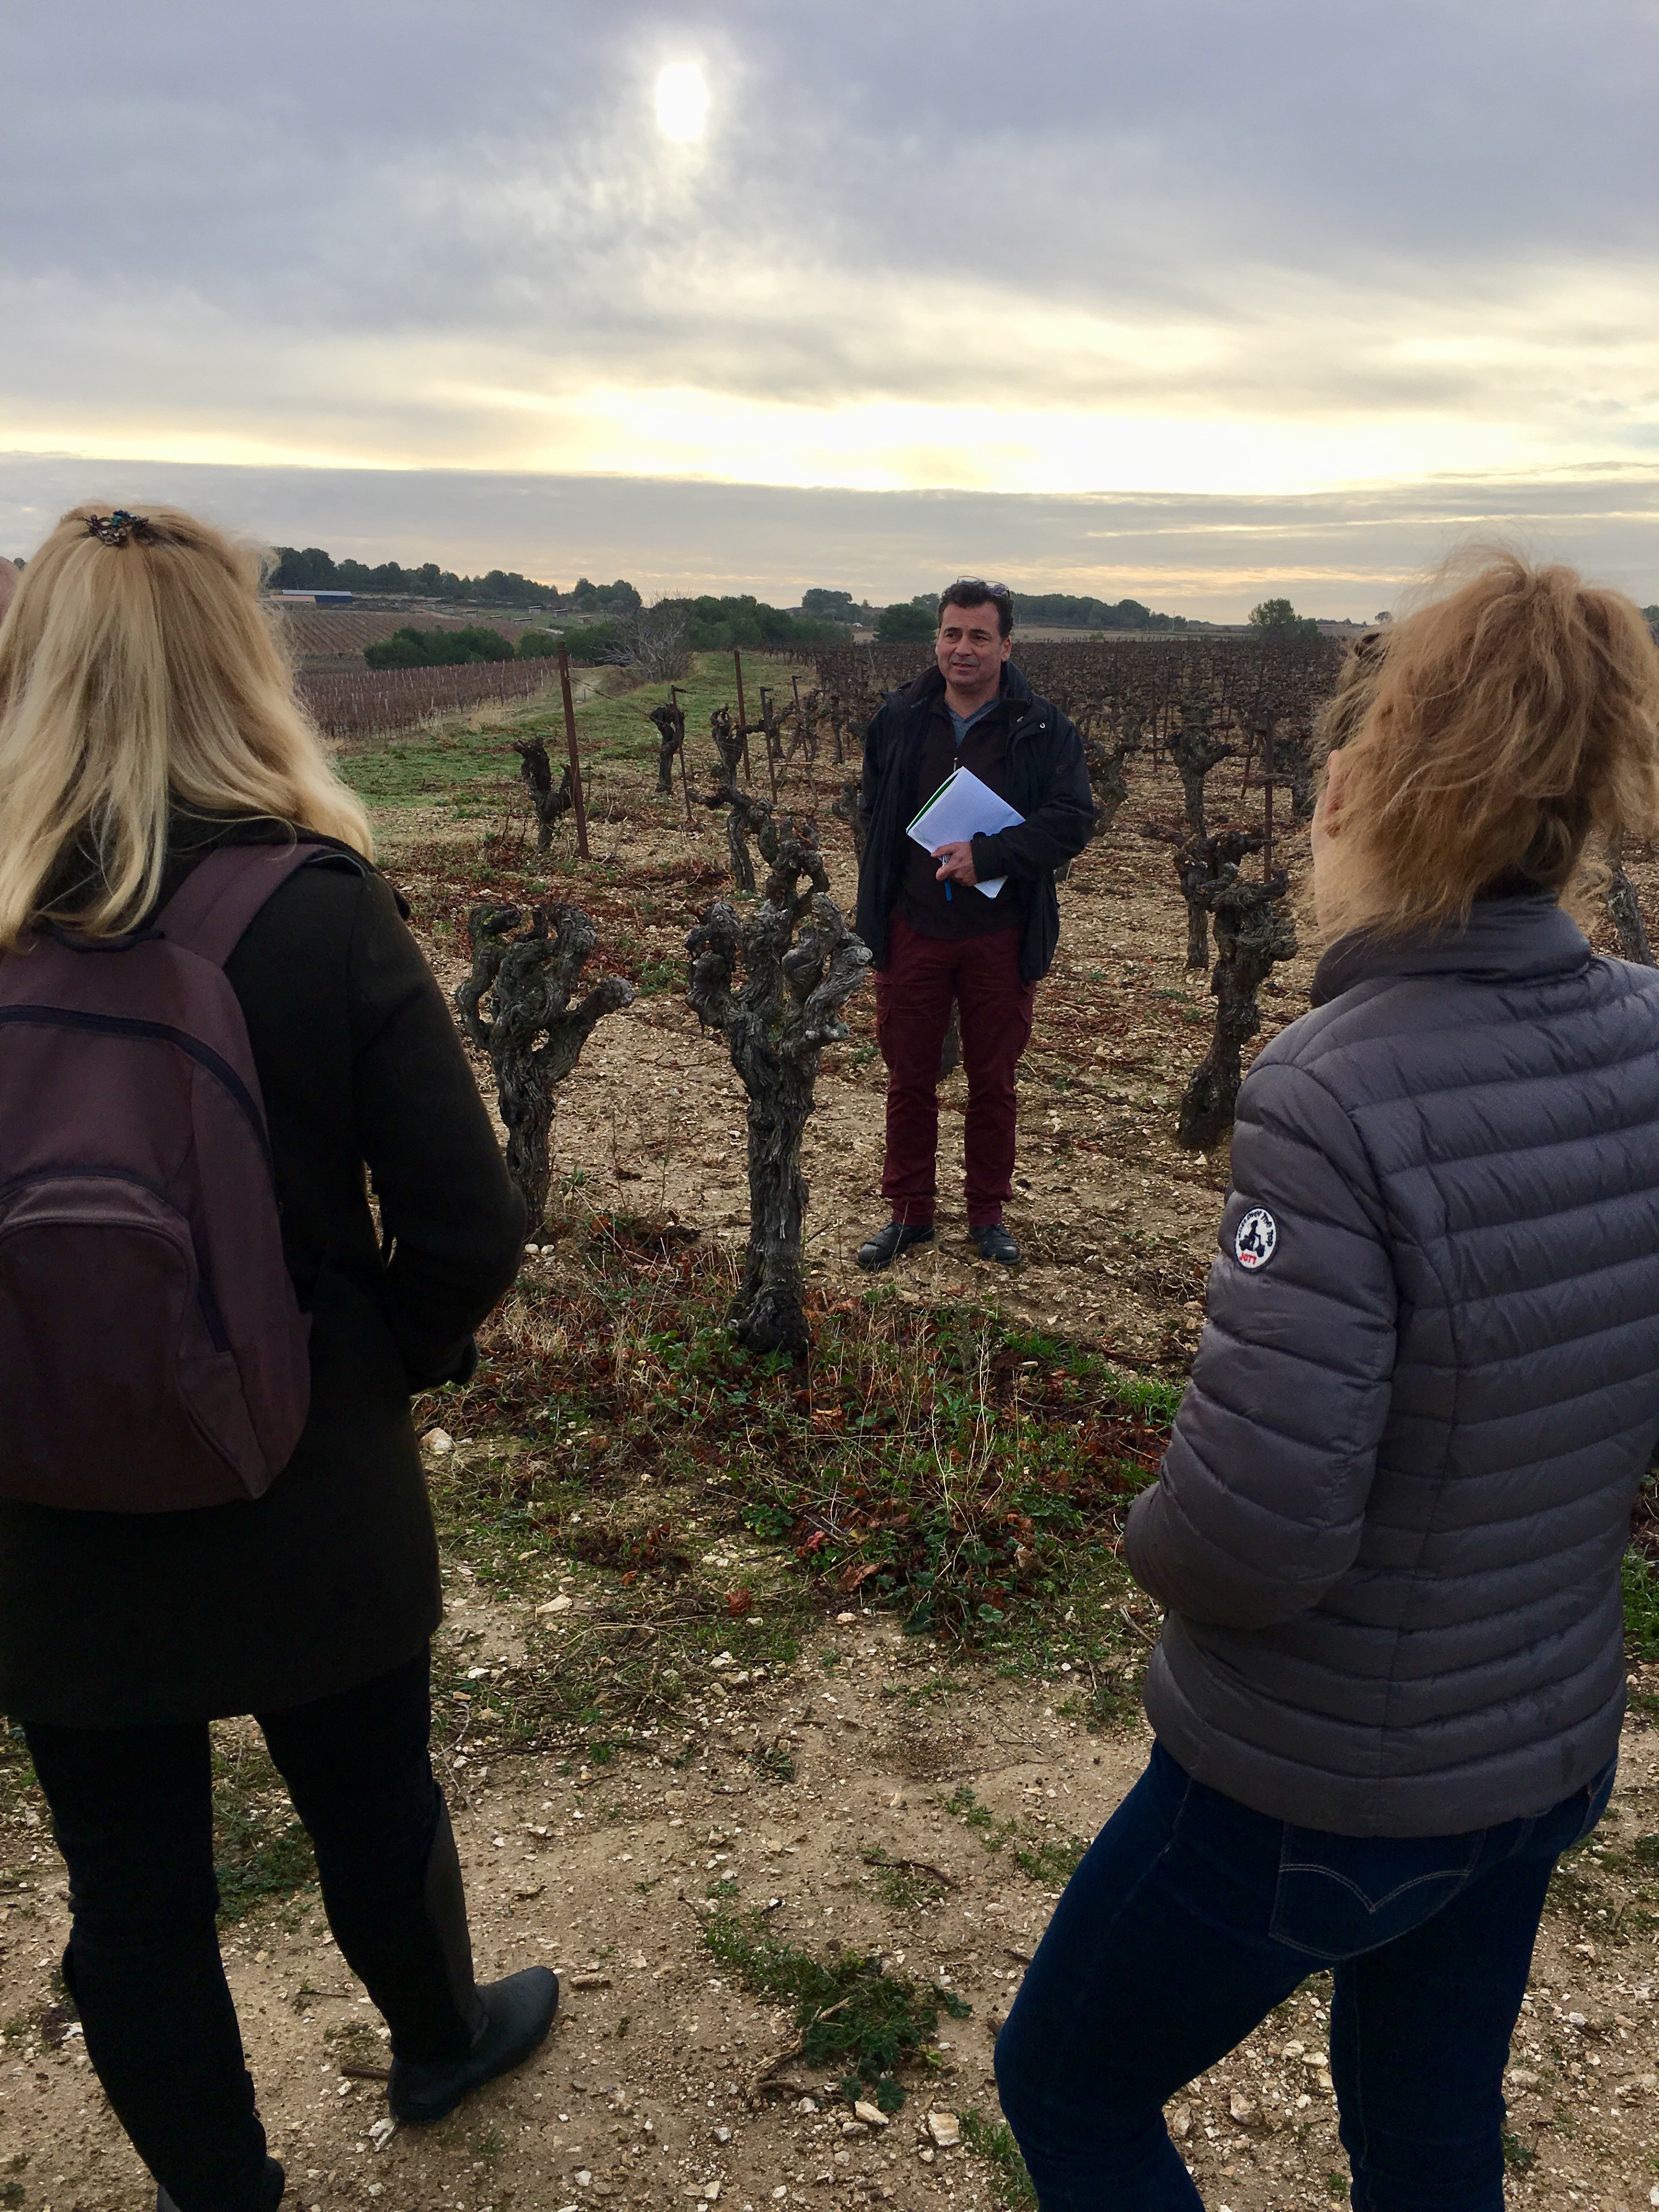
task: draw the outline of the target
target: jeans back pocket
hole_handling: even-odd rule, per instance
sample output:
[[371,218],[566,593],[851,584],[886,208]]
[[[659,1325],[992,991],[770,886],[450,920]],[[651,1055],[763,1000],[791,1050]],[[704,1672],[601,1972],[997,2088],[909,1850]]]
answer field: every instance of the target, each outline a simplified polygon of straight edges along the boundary
[[1330,1964],[1373,1950],[1422,1923],[1450,1902],[1474,1871],[1486,1832],[1427,1838],[1352,1838],[1287,1825],[1284,1830],[1270,1931],[1275,1941]]

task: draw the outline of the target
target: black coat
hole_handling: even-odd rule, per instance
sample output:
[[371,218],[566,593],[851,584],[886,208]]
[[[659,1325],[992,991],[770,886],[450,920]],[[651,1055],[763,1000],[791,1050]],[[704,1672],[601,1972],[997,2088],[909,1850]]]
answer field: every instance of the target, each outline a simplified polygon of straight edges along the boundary
[[[1007,802],[1025,818],[1018,827],[973,839],[974,870],[981,881],[1006,874],[1023,915],[1018,972],[1027,983],[1041,980],[1052,963],[1059,936],[1059,906],[1053,871],[1082,850],[1092,830],[1096,811],[1080,737],[1071,721],[1049,702],[1036,696],[1022,672],[1010,661],[1004,672],[1005,708],[1011,719]],[[907,826],[915,811],[915,775],[928,723],[945,684],[936,666],[889,698],[871,721],[865,737],[860,805],[866,842],[860,872],[856,926],[878,969],[886,966],[889,921],[903,883]]]
[[[225,969],[245,1015],[269,1124],[289,1267],[313,1325],[311,1416],[291,1462],[258,1502],[131,1516],[0,1504],[0,1709],[27,1720],[86,1727],[188,1720],[298,1705],[362,1682],[415,1655],[439,1622],[441,1607],[435,1540],[409,1405],[410,1392],[464,1368],[472,1332],[515,1275],[525,1222],[447,1006],[383,878],[344,866],[301,869],[275,894],[233,952]],[[270,841],[270,824],[215,829],[177,849],[163,896],[214,842]],[[392,1248],[384,1262],[364,1170],[368,1168]]]

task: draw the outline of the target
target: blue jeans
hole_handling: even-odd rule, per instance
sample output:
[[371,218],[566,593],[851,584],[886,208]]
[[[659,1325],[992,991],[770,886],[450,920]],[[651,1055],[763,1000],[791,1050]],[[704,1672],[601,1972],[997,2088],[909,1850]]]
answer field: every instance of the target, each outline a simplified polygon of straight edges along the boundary
[[1503,2212],[1502,2075],[1554,1862],[1595,1826],[1612,1792],[1613,1765],[1544,1815],[1446,1838],[1357,1839],[1294,1826],[1250,1810],[1196,1782],[1156,1743],[1146,1771],[1091,1846],[1059,1904],[996,2046],[998,2090],[1045,2212],[1201,2212],[1201,2198],[1162,2120],[1164,2104],[1238,2044],[1311,1972],[1334,1971],[1329,2050],[1356,2212]]

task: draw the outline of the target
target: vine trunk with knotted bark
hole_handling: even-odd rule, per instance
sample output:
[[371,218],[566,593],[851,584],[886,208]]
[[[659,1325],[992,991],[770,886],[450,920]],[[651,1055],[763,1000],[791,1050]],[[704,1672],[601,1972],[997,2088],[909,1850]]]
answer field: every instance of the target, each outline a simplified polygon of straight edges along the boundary
[[574,801],[571,768],[566,763],[561,782],[555,787],[550,759],[544,742],[538,738],[527,741],[515,741],[514,748],[520,757],[520,774],[538,821],[538,848],[544,852],[550,848],[553,830],[561,817],[572,808]]
[[1187,1087],[1179,1110],[1177,1140],[1186,1150],[1210,1151],[1231,1125],[1242,1077],[1243,1049],[1261,1026],[1257,994],[1274,965],[1295,957],[1296,933],[1283,904],[1289,888],[1286,871],[1273,868],[1262,881],[1245,880],[1240,871],[1244,855],[1261,849],[1264,839],[1255,834],[1230,830],[1203,839],[1191,839],[1176,855],[1187,896],[1201,903],[1213,917],[1218,954],[1210,988],[1218,1000],[1214,1030],[1208,1051]]
[[1650,941],[1635,889],[1623,865],[1623,835],[1614,839],[1607,854],[1609,878],[1606,896],[1608,912],[1619,939],[1621,955],[1627,961],[1650,967],[1656,965]]
[[750,1221],[742,1281],[728,1317],[733,1337],[756,1352],[805,1351],[811,1340],[803,1303],[802,1243],[808,1190],[799,1159],[823,1048],[848,1036],[839,1010],[863,980],[871,956],[829,894],[829,878],[810,823],[775,817],[769,805],[727,787],[733,816],[740,812],[769,869],[763,902],[746,919],[722,901],[711,907],[689,938],[689,1001],[703,1024],[720,1030],[746,1093]]
[[506,1159],[508,1176],[525,1200],[532,1234],[544,1219],[551,1177],[550,1140],[556,1087],[574,1070],[589,1034],[601,1018],[631,1002],[635,990],[624,977],[605,977],[573,1006],[570,1000],[598,939],[593,923],[580,908],[565,903],[536,907],[523,935],[514,935],[526,918],[519,908],[481,903],[468,910],[467,927],[473,957],[471,972],[454,994],[465,1033],[491,1060],[502,1121],[507,1133]]
[[685,735],[685,721],[684,711],[672,697],[652,709],[647,718],[656,726],[659,736],[658,756],[658,793],[672,796],[673,764],[677,756],[683,752]]

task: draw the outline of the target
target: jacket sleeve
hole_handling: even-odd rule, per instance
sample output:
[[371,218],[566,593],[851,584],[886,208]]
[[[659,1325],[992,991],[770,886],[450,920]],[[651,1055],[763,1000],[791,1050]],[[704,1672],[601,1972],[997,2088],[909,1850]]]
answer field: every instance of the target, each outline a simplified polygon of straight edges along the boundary
[[861,835],[867,840],[872,824],[884,753],[884,737],[887,710],[884,705],[871,720],[865,732],[858,807]]
[[[1224,1210],[1199,1352],[1158,1481],[1135,1502],[1126,1533],[1126,1553],[1135,1578],[1170,1611],[1199,1623],[1249,1630],[1288,1620],[1317,1604],[1355,1562],[1389,1399],[1395,1352],[1396,1288],[1376,1179],[1352,1118],[1310,1073],[1287,1062],[1270,1062],[1252,1071],[1240,1093],[1233,1150],[1234,1188]],[[1269,1258],[1252,1270],[1236,1257],[1235,1241],[1246,1216],[1258,1207],[1270,1215],[1275,1238]]]
[[379,1200],[389,1258],[382,1289],[386,1317],[413,1389],[465,1377],[472,1355],[471,1334],[516,1277],[526,1228],[524,1206],[511,1182],[454,1022],[422,954],[395,911],[391,892],[378,878],[365,884],[350,954],[353,1086],[358,1141]]
[[1055,721],[1046,787],[1042,799],[1020,825],[971,840],[975,874],[981,882],[1007,874],[1018,878],[1038,878],[1081,852],[1092,832],[1097,812],[1080,736],[1070,720],[1053,709]]

